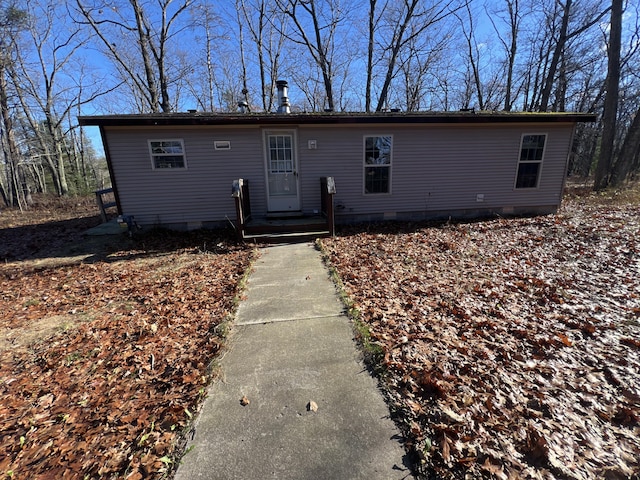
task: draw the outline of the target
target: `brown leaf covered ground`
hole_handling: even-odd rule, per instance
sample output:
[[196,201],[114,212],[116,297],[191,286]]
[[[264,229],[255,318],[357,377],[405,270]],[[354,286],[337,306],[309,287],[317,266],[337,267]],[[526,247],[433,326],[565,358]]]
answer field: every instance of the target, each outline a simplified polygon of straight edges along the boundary
[[[19,210],[0,207],[0,261],[5,262],[9,261],[39,258],[45,258],[59,251],[71,242],[78,240],[87,229],[99,225],[101,221],[95,197],[70,197],[34,196],[34,204],[27,210],[23,212]],[[113,216],[113,208],[108,213]]]
[[[0,436],[0,477],[19,479],[167,478],[181,449],[184,432],[202,399],[207,385],[215,373],[214,360],[219,353],[241,281],[248,267],[251,252],[211,233],[143,235],[131,241],[126,237],[80,261],[52,251],[54,246],[81,239],[80,228],[70,228],[64,213],[49,210],[43,224],[24,216],[28,227],[18,225],[20,214],[2,211],[0,219],[14,218],[14,225],[0,229],[10,258],[23,259],[0,265]],[[34,237],[15,238],[15,232],[35,231]],[[40,242],[48,236],[53,242]],[[55,261],[41,261],[51,256]]]
[[[353,229],[323,243],[378,346],[391,406],[425,478],[631,478],[638,477],[640,380],[639,202],[597,201],[581,196],[566,203],[559,215],[527,219],[494,220],[464,224],[387,226],[363,232]],[[0,266],[0,475],[16,478],[162,478],[170,475],[181,446],[181,436],[202,397],[220,349],[239,283],[249,264],[250,252],[206,233],[145,236],[106,245],[86,242],[80,232],[99,222],[93,202],[74,199],[71,204],[46,202],[26,215],[4,209],[0,214],[0,245],[4,265]]]
[[614,479],[639,478],[640,469],[640,206],[637,197],[624,201],[592,195],[570,199],[556,216],[433,225],[387,225],[365,231],[350,229],[322,242],[330,262],[337,271],[361,319],[369,328],[372,342],[380,348],[379,360],[391,407],[407,438],[423,478],[451,478]]

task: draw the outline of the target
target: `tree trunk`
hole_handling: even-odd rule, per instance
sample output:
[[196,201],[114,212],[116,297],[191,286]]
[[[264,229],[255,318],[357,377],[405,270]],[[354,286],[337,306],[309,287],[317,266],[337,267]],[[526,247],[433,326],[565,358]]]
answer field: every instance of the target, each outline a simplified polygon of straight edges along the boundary
[[60,183],[60,189],[59,196],[65,196],[69,194],[69,188],[66,176],[65,164],[64,159],[64,155],[61,144],[62,140],[58,134],[55,134],[53,138],[55,146],[55,154],[57,159],[56,164],[59,179]]
[[333,79],[331,62],[329,60],[327,54],[327,50],[323,42],[321,30],[315,8],[315,4],[314,0],[309,1],[317,47],[320,64],[327,100],[327,106],[330,111],[333,111],[335,107],[334,102],[333,87],[332,83]]
[[404,39],[404,35],[414,14],[415,9],[418,4],[418,0],[411,0],[407,7],[407,11],[396,32],[394,32],[393,43],[391,46],[391,56],[388,63],[387,70],[379,98],[376,107],[376,111],[382,111],[386,103],[389,90],[395,69],[397,58]]
[[0,194],[2,197],[5,206],[9,207],[11,204],[8,192],[3,178],[0,178]]
[[636,113],[633,121],[626,135],[620,152],[617,160],[613,168],[610,179],[610,185],[613,187],[620,187],[631,171],[633,166],[635,165],[640,154],[640,108]]
[[465,4],[469,21],[468,28],[468,32],[461,18],[460,21],[466,42],[469,63],[471,67],[471,71],[473,78],[473,83],[475,87],[478,103],[477,107],[481,111],[485,109],[484,102],[483,88],[478,65],[479,64],[477,44],[475,40],[475,34],[473,20],[473,15],[469,6],[469,2]]
[[514,70],[518,44],[517,45],[518,29],[518,19],[519,11],[518,0],[513,1],[507,1],[510,22],[511,34],[511,40],[508,52],[508,57],[507,76],[505,88],[505,96],[504,111],[510,111],[512,107],[513,74]]
[[569,16],[572,4],[572,0],[566,0],[565,4],[562,7],[562,16],[559,36],[555,46],[547,74],[544,83],[541,95],[539,110],[543,112],[547,111],[555,79],[556,72],[567,40],[567,35],[569,20]]
[[[337,16],[338,12],[332,11],[333,18],[327,25],[320,25],[320,20],[316,8],[315,0],[289,0],[286,2],[278,1],[279,9],[294,22],[299,39],[293,39],[294,42],[305,46],[311,55],[316,65],[320,70],[322,76],[326,103],[325,106],[330,110],[334,110],[333,78],[333,71],[332,60],[329,55],[331,49],[335,39],[335,30],[340,20]],[[305,26],[301,23],[301,19],[295,11],[298,6],[304,9],[309,16],[313,26],[313,39],[307,36]]]
[[369,4],[368,27],[367,58],[367,66],[365,92],[365,111],[369,112],[371,111],[373,72],[373,59],[375,35],[375,12],[377,0],[370,0]]
[[619,91],[620,67],[621,37],[623,4],[623,0],[612,0],[611,21],[608,55],[608,70],[606,82],[607,93],[606,93],[603,116],[603,131],[599,158],[595,174],[594,187],[596,191],[605,189],[609,184],[614,153],[615,145],[617,110]]
[[562,16],[559,36],[554,47],[548,71],[543,83],[543,87],[539,107],[540,111],[548,111],[551,94],[555,81],[556,73],[566,45],[569,40],[581,34],[600,22],[603,17],[607,14],[611,7],[608,7],[585,21],[583,25],[569,32],[569,24],[571,16],[571,9],[573,5],[573,0],[565,0],[564,4],[557,0],[562,10]]
[[140,52],[142,57],[146,80],[146,84],[149,95],[150,108],[153,113],[158,113],[160,110],[160,101],[156,83],[155,75],[153,71],[151,60],[151,55],[149,49],[149,41],[150,43],[149,33],[145,31],[144,13],[137,0],[129,0],[134,10]]
[[11,206],[18,206],[21,210],[24,204],[21,200],[21,182],[19,178],[19,156],[14,134],[13,122],[9,106],[7,90],[6,68],[0,61],[0,114],[2,117],[2,122],[4,127],[3,131],[5,138],[7,148],[5,152],[5,156],[9,170],[8,181],[9,199]]

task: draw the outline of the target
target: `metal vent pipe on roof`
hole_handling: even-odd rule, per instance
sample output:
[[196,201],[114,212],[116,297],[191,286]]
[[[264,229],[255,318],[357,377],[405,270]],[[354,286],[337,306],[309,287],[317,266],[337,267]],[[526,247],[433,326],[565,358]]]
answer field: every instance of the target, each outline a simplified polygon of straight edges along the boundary
[[279,113],[290,114],[290,105],[288,97],[288,82],[283,80],[277,80],[276,83],[278,98],[278,108],[277,112]]

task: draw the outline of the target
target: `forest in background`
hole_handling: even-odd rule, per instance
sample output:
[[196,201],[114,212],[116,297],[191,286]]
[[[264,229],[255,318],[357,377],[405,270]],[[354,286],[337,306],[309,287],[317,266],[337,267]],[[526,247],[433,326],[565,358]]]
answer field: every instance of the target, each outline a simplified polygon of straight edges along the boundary
[[234,0],[215,2],[204,0],[72,0],[66,2],[22,0],[0,1],[0,121],[2,152],[0,158],[0,194],[5,205],[28,209],[31,193],[53,193],[59,196],[83,194],[110,184],[106,168],[85,131],[78,125],[77,115],[172,112],[193,109],[211,112],[235,112],[239,102],[246,102],[252,112],[273,112],[277,106],[275,80],[288,79],[293,111],[383,111],[391,108],[406,111],[453,111],[461,109],[545,112],[571,111],[597,113],[599,122],[579,126],[569,164],[569,176],[593,177],[595,190],[621,185],[640,171],[640,8],[637,2],[588,0]]

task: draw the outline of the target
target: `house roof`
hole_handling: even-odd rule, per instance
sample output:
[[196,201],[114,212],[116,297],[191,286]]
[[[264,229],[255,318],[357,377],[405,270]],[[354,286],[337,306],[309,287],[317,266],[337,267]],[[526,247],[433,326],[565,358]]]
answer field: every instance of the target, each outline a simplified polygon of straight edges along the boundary
[[111,115],[81,116],[78,123],[84,126],[146,126],[163,125],[167,126],[184,125],[286,125],[297,124],[320,125],[343,124],[428,124],[445,123],[449,124],[504,123],[561,123],[594,122],[597,118],[596,114],[561,112],[563,113],[490,112],[455,111],[457,112],[387,112],[365,113],[332,112],[316,113],[292,113],[288,114],[268,113],[219,113],[203,112]]

